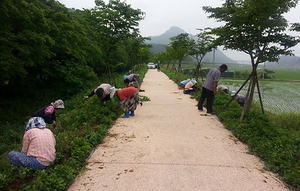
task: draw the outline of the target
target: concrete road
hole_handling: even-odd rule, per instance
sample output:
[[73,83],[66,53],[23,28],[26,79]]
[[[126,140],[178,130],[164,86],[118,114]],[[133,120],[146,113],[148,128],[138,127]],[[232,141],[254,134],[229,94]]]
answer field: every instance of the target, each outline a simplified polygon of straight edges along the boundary
[[138,106],[135,116],[126,119],[120,118],[108,133],[112,134],[105,139],[105,143],[98,146],[88,160],[87,170],[79,175],[67,191],[83,191],[87,190],[96,191],[100,190],[123,191],[187,191],[191,190],[204,191],[277,191],[288,190],[282,182],[273,174],[263,170],[264,164],[256,157],[247,153],[248,148],[234,137],[214,116],[200,116],[206,112],[199,112],[196,106],[198,102],[178,89],[176,84],[163,73],[155,70],[148,70],[141,87],[146,92],[140,92],[141,95],[149,97],[151,101],[143,102],[143,106]]

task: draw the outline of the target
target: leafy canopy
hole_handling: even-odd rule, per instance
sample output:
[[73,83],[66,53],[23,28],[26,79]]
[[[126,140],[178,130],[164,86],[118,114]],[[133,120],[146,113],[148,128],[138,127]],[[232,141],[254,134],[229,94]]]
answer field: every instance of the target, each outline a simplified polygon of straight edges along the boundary
[[203,10],[211,14],[208,18],[214,18],[220,22],[225,22],[225,25],[211,30],[211,33],[218,37],[215,42],[218,45],[223,45],[225,49],[231,49],[243,52],[250,55],[253,64],[258,64],[267,61],[277,61],[280,55],[292,55],[292,50],[288,49],[299,43],[299,39],[295,37],[286,34],[285,31],[288,26],[287,20],[282,16],[298,3],[298,0],[266,0],[262,1],[258,0],[227,0],[222,7],[215,8],[209,7],[203,7]]

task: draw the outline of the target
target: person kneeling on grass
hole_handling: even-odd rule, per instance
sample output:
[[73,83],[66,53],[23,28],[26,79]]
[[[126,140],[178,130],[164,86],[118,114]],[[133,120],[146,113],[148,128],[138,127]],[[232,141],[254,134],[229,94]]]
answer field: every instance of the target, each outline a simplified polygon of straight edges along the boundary
[[184,88],[184,94],[191,94],[189,93],[194,92],[200,89],[194,85],[198,82],[194,79],[193,79],[187,83]]
[[117,96],[121,101],[118,103],[117,108],[124,104],[125,110],[125,115],[121,117],[124,118],[129,118],[129,116],[133,116],[135,115],[134,110],[136,110],[138,103],[139,105],[138,96],[138,89],[134,87],[129,87],[122,89],[116,89],[113,87],[111,91],[113,95]]
[[23,139],[23,146],[21,152],[11,151],[7,156],[7,158],[11,164],[22,166],[35,170],[41,170],[46,169],[49,165],[54,163],[55,157],[56,159],[55,148],[56,142],[54,137],[52,131],[46,128],[46,124],[43,118],[39,117],[33,117],[29,119],[26,127],[25,132]]

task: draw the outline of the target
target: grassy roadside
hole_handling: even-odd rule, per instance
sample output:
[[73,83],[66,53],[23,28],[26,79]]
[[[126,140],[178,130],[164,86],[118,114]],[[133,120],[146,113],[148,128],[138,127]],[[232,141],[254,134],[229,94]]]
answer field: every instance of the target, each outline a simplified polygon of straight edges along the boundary
[[[45,170],[35,172],[31,170],[22,167],[18,168],[9,164],[6,158],[9,150],[2,148],[1,152],[0,181],[0,190],[66,190],[85,165],[86,160],[95,146],[101,143],[107,134],[107,130],[113,125],[116,120],[123,112],[123,108],[114,109],[119,100],[115,96],[114,100],[107,101],[106,107],[95,95],[88,100],[83,100],[84,96],[88,95],[92,90],[99,86],[99,82],[91,84],[91,88],[83,92],[76,95],[65,101],[65,110],[58,110],[57,119],[57,126],[54,130],[51,125],[46,127],[53,131],[56,141],[56,153],[57,157],[54,165],[50,166]],[[25,127],[24,125],[17,125],[9,124],[5,127],[9,129],[12,126],[17,126],[14,128],[22,129],[21,133],[14,132],[15,141],[11,141],[12,134],[8,137],[2,137],[2,140],[7,142],[8,146],[16,151],[20,151],[22,147],[22,139]],[[123,79],[123,74],[115,74],[116,83],[118,88],[124,88]],[[147,70],[147,66],[143,65],[136,71],[140,76],[141,83]],[[108,82],[104,81],[102,83]]]
[[[267,114],[263,115],[260,111],[260,109],[255,103],[252,111],[244,116],[243,121],[240,121],[240,117],[242,109],[237,102],[232,102],[225,110],[224,107],[230,100],[230,96],[221,91],[220,90],[217,95],[214,104],[214,111],[216,112],[219,119],[224,125],[229,130],[240,140],[249,146],[249,154],[253,154],[261,158],[261,160],[265,162],[266,169],[271,171],[278,175],[287,185],[292,190],[300,190],[300,113],[288,113],[275,115],[273,114]],[[177,84],[181,81],[192,77],[190,76],[184,75],[169,71],[162,66],[161,71],[163,72]],[[191,98],[200,99],[200,91],[199,91],[191,95]],[[201,83],[198,83],[197,87],[201,87]]]

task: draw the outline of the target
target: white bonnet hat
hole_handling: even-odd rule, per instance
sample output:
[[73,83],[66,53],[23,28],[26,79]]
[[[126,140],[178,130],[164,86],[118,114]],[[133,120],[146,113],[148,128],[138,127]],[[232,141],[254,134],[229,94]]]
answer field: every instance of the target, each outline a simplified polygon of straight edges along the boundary
[[110,94],[110,98],[112,98],[114,96],[115,92],[121,90],[119,89],[118,89],[113,86],[113,88],[112,86],[109,90]]

